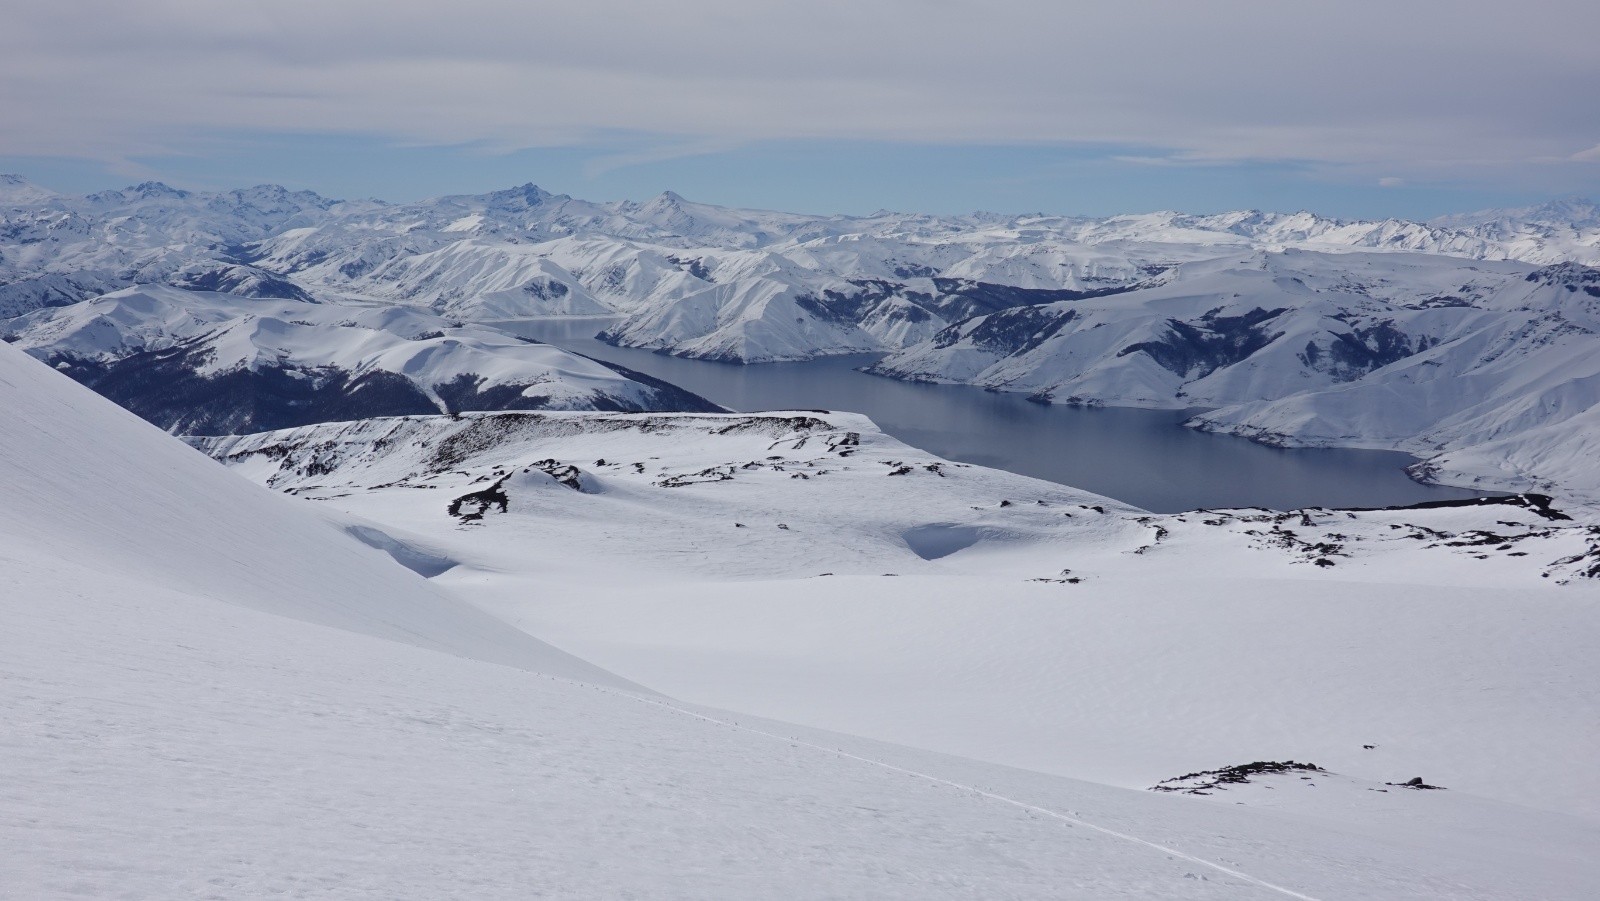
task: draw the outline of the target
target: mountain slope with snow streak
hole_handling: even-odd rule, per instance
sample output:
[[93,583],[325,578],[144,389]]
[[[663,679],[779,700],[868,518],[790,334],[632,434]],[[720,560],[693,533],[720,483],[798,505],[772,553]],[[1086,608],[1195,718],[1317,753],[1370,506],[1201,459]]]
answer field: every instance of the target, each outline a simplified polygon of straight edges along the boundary
[[419,309],[405,307],[324,305],[288,300],[261,300],[151,286],[121,291],[67,307],[35,311],[8,323],[6,337],[15,345],[171,432],[213,434],[363,417],[495,409],[712,410],[718,407],[692,394],[641,375],[484,328],[463,325]]

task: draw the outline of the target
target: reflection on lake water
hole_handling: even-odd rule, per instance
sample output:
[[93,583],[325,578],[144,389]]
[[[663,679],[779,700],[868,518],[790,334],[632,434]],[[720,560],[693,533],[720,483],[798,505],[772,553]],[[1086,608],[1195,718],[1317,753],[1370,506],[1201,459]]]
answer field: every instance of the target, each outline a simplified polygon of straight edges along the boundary
[[601,316],[493,322],[507,331],[630,368],[670,382],[734,410],[829,409],[864,413],[896,439],[944,458],[998,468],[1085,489],[1156,512],[1225,507],[1374,507],[1479,496],[1480,492],[1415,483],[1402,470],[1415,459],[1398,452],[1337,449],[1277,449],[1233,437],[1200,433],[1180,426],[1187,416],[1183,411],[1043,406],[1015,394],[996,393],[966,386],[913,384],[857,372],[876,355],[856,355],[796,363],[741,365],[681,359],[642,350],[611,347],[592,337],[613,320]]

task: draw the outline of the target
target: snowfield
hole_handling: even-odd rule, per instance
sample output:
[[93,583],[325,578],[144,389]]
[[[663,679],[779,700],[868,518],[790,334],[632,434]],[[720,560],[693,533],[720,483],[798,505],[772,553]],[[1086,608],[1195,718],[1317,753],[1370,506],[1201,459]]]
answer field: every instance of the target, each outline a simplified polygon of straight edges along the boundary
[[[314,505],[264,492],[13,349],[0,348],[0,397],[17,427],[0,432],[0,470],[5,480],[0,694],[9,713],[0,756],[9,777],[0,788],[0,893],[10,896],[618,897],[803,897],[1584,898],[1600,883],[1593,816],[1556,812],[1593,800],[1581,770],[1569,804],[1536,792],[1522,804],[1493,800],[1512,789],[1371,724],[1400,753],[1373,767],[1404,776],[1421,759],[1447,791],[1403,791],[1348,774],[1240,786],[1239,804],[1116,787],[701,708],[665,698],[543,643],[462,599],[559,622],[559,602],[613,608],[629,578],[632,610],[681,601],[694,584],[743,584],[746,606],[767,607],[769,585],[792,583],[814,599],[845,594],[820,578],[745,580],[715,575],[727,559],[722,516],[737,510],[781,571],[818,561],[778,551],[824,521],[808,490],[838,483],[866,512],[881,508],[868,483],[923,499],[913,513],[945,515],[1001,489],[1015,501],[968,512],[1001,534],[927,562],[902,545],[903,588],[858,595],[857,604],[924,593],[914,566],[942,567],[975,589],[1004,587],[1055,524],[1040,499],[1112,547],[1151,529],[1136,512],[1018,477],[916,459],[846,416],[826,429],[777,417],[672,417],[554,414],[379,421],[343,427],[321,489],[312,489],[288,433],[227,443],[243,469],[271,478],[255,448],[272,441],[287,449],[284,485],[305,494],[352,492]],[[530,437],[553,449],[657,450],[637,479],[522,460]],[[728,482],[677,472],[711,450],[825,459],[830,474],[774,461]],[[610,657],[685,680],[684,650],[668,632],[627,650],[597,632]],[[860,542],[888,513],[855,524],[835,510],[823,560],[858,542],[853,569],[888,558],[888,541]],[[1552,552],[1583,543],[1562,531],[1521,540],[1541,555],[1480,561],[1506,583],[1521,583]],[[748,648],[736,657],[691,652],[721,682],[770,679]],[[1589,596],[1574,584],[1531,595],[1586,629]],[[470,500],[442,517],[453,493],[484,494],[500,468],[510,513],[476,512]],[[946,617],[947,600],[929,605],[921,627],[897,638],[909,661]],[[1476,508],[1538,530],[1571,527],[1534,507]],[[582,504],[599,499],[630,506],[641,519],[600,529]],[[493,573],[482,564],[533,537],[547,541],[511,572]],[[773,621],[766,652],[783,666],[805,665],[787,654],[784,623]],[[424,462],[405,484],[373,489],[353,482]],[[1532,704],[1528,745],[1562,735]],[[1500,673],[1539,665],[1510,652],[1487,669]],[[1094,579],[1034,586],[1042,592],[1094,591]],[[390,454],[361,439],[383,426],[396,431]],[[1004,598],[966,596],[959,602],[1004,615]],[[961,716],[973,707],[955,691],[939,709]],[[934,482],[957,486],[948,504],[924,490]],[[722,644],[743,630],[737,619],[707,640]],[[701,540],[704,561],[667,545]],[[893,477],[883,455],[922,468]],[[857,683],[871,708],[883,691],[870,680]],[[499,421],[542,424],[531,432],[483,425]],[[1515,681],[1503,689],[1507,701],[1531,701]],[[818,693],[801,683],[781,707]],[[947,650],[982,641],[947,633]],[[936,680],[919,688],[929,699],[948,690]],[[452,565],[431,583],[414,571]],[[535,584],[532,570],[568,553]],[[783,510],[789,530],[761,520]],[[1029,514],[1005,529],[1001,511]],[[581,569],[595,589],[573,589]],[[1460,713],[1460,698],[1434,700]]]
[[[243,475],[372,524],[410,552],[445,562],[432,581],[556,645],[678,699],[1052,775],[1139,790],[1187,773],[1256,760],[1310,760],[1330,772],[1312,780],[1278,777],[1208,795],[1236,807],[1260,805],[1367,837],[1431,834],[1461,849],[1514,820],[1535,831],[1568,829],[1600,818],[1600,784],[1580,765],[1600,737],[1596,703],[1587,649],[1600,634],[1600,537],[1588,513],[1554,511],[1542,500],[1387,511],[1209,511],[1157,517],[1060,486],[932,458],[887,438],[854,414],[800,412],[762,415],[505,414],[364,421],[197,442]],[[1430,793],[1397,785],[1419,775],[1447,791]]]
[[[1568,715],[1593,706],[1586,668],[1571,666],[1596,636],[1600,534],[1590,522],[1527,506],[1490,505],[1391,511],[1209,511],[1157,517],[1061,486],[933,458],[882,435],[863,416],[796,412],[788,414],[510,414],[377,420],[197,441],[209,453],[255,480],[375,522],[401,543],[456,564],[433,579],[533,633],[674,697],[1041,770],[1143,788],[1183,772],[1257,759],[1306,759],[1379,782],[1422,773],[1458,790],[1585,815],[1600,815],[1600,783],[1582,772],[1546,779],[1600,739],[1600,723]],[[737,680],[705,660],[736,664]]]

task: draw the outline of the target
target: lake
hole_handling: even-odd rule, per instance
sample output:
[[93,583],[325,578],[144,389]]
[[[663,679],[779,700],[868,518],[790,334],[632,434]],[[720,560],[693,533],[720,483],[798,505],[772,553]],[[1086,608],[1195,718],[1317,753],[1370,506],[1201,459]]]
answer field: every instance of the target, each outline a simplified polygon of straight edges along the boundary
[[648,351],[608,346],[592,337],[612,321],[609,316],[491,322],[509,332],[658,377],[740,412],[782,409],[829,409],[864,413],[894,438],[944,458],[998,468],[1096,492],[1154,512],[1227,507],[1374,507],[1481,496],[1481,492],[1416,483],[1402,469],[1417,459],[1399,452],[1338,449],[1277,449],[1229,436],[1200,433],[1180,425],[1190,416],[1184,411],[1047,406],[1027,401],[1025,397],[964,386],[914,384],[858,372],[878,355],[851,355],[804,362],[742,365],[682,359]]

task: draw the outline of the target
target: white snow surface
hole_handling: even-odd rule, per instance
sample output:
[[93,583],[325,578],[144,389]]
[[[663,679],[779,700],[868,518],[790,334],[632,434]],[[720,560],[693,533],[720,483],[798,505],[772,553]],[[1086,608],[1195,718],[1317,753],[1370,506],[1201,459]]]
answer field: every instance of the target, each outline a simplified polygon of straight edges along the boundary
[[45,360],[110,362],[133,354],[182,346],[201,362],[192,372],[205,378],[240,369],[287,368],[301,371],[334,370],[357,377],[378,371],[402,377],[417,387],[445,413],[451,409],[438,390],[464,379],[481,391],[509,386],[553,409],[592,409],[597,403],[620,404],[625,408],[650,409],[659,404],[657,390],[596,362],[544,344],[532,344],[488,327],[465,325],[418,308],[389,305],[327,305],[291,300],[258,299],[143,285],[65,307],[41,309],[9,321],[5,331],[15,346]]
[[[1133,789],[1190,772],[1258,760],[1309,760],[1331,771],[1327,784],[1255,787],[1193,802],[1270,807],[1308,823],[1401,846],[1419,840],[1451,848],[1512,847],[1535,835],[1590,836],[1600,818],[1600,782],[1585,763],[1600,737],[1592,646],[1600,634],[1600,593],[1586,573],[1600,558],[1591,514],[1549,521],[1532,509],[1500,505],[1405,511],[1217,511],[1155,517],[1073,489],[931,457],[891,440],[853,413],[782,414],[477,414],[459,422],[435,418],[377,420],[199,441],[207,451],[250,478],[375,523],[425,553],[457,562],[433,581],[568,651],[678,699],[1042,773]],[[1542,877],[1582,873],[1572,885],[1593,889],[1583,851],[1530,865]],[[465,519],[449,514],[450,501],[498,487],[507,502]],[[1443,792],[1385,786],[1420,775]],[[1467,880],[1437,892],[1468,895],[1486,885]],[[1503,876],[1524,865],[1500,858]]]
[[5,591],[9,619],[33,607],[56,608],[85,589],[41,593],[49,581],[87,579],[134,616],[147,589],[165,597],[212,601],[438,651],[591,680],[608,680],[607,674],[539,643],[412,576],[390,557],[323,519],[315,509],[261,492],[133,416],[11,348],[0,348],[0,384],[10,425],[0,433],[0,469],[4,476],[0,523],[5,535],[5,572],[16,588]]
[[[10,897],[929,897],[1392,898],[1587,898],[1599,881],[1593,820],[1482,799],[1470,791],[1402,794],[1341,780],[1338,795],[1274,810],[1143,793],[724,713],[649,694],[454,598],[465,585],[431,584],[396,561],[446,560],[447,545],[486,558],[504,550],[502,526],[578,523],[531,479],[513,486],[517,508],[465,533],[415,518],[413,534],[272,496],[13,349],[0,348],[0,401],[12,426],[0,431],[0,893]],[[540,586],[526,568],[496,576],[525,610],[572,593],[571,567],[605,565],[620,536],[580,528],[565,547],[604,537]],[[463,488],[514,448],[476,440],[441,443]],[[771,443],[772,426],[723,419],[730,442]],[[425,452],[414,445],[393,456],[369,448],[357,470],[396,464]],[[668,571],[649,540],[631,594],[644,606],[644,570]],[[362,500],[424,498],[434,508],[449,491],[360,492]],[[686,500],[684,525],[706,517],[695,488],[653,490]],[[643,447],[665,449],[685,430],[669,422]],[[818,510],[785,491],[801,530]],[[743,662],[700,658],[725,676],[749,669]],[[606,476],[623,502],[644,492]],[[348,427],[437,427],[432,419]],[[587,601],[615,604],[609,579]],[[1010,490],[1042,485],[987,473]],[[489,574],[465,559],[449,572]],[[1108,512],[1099,528],[1132,528]],[[637,428],[601,432],[636,442]]]

